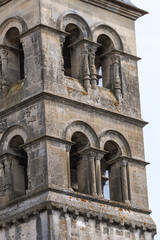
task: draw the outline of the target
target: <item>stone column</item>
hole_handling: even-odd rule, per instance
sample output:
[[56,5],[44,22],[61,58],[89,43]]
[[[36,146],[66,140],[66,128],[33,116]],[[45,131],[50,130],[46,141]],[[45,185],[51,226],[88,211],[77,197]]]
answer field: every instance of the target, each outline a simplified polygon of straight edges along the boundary
[[89,59],[90,61],[90,69],[91,83],[91,87],[92,89],[96,89],[97,87],[97,73],[95,63],[95,53],[97,49],[97,45],[96,47],[92,47],[91,50]]
[[101,197],[103,196],[102,191],[102,185],[101,170],[101,160],[104,156],[104,154],[98,153],[97,152],[96,159],[96,182],[97,190],[97,194]]
[[27,154],[27,175],[28,183],[28,187],[26,191],[27,192],[28,192],[32,189],[31,178],[30,160],[29,158],[30,154],[30,148],[28,147],[23,147],[24,150]]
[[67,173],[67,177],[68,189],[71,190],[72,189],[71,186],[71,180],[70,173],[71,175],[70,170],[70,155],[71,145],[66,145],[66,156],[67,154],[66,161]]
[[3,162],[0,162],[0,196],[3,196],[4,194],[4,166]]
[[60,40],[61,54],[61,69],[64,75],[65,68],[64,70],[64,63],[63,52],[63,48],[65,40],[65,37],[67,37],[62,35],[60,36]]
[[2,93],[5,97],[7,93],[8,93],[9,89],[8,71],[8,51],[4,49],[1,49],[0,52],[1,60],[2,68],[1,83]]
[[122,85],[120,73],[120,57],[116,54],[113,55],[111,59],[112,59],[112,66],[113,82],[113,88],[115,96],[116,97],[118,101],[120,101],[122,96]]
[[81,53],[82,57],[82,62],[81,60],[82,66],[82,75],[84,87],[86,90],[88,92],[91,86],[90,85],[90,77],[89,62],[89,55],[88,46],[87,48],[86,44],[84,44],[84,47]]
[[96,180],[95,165],[95,161],[96,153],[92,151],[89,151],[87,155],[89,163],[89,172],[90,186],[90,190],[91,194],[95,196],[96,195],[97,195]]
[[8,156],[4,157],[5,175],[5,190],[7,199],[10,200],[13,196],[13,185],[12,178],[11,169],[12,159]]
[[121,173],[122,185],[122,189],[123,201],[127,203],[129,200],[128,184],[127,169],[127,164],[126,162],[122,162],[121,169]]
[[0,176],[1,178],[4,177],[4,166],[3,162],[0,162]]

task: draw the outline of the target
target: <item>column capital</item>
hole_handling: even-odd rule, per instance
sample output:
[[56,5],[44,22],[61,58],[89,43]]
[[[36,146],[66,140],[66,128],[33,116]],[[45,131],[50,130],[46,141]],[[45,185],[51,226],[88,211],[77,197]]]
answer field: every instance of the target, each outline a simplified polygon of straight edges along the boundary
[[8,57],[8,51],[6,49],[2,48],[1,50],[0,48],[0,55],[1,59],[7,59]]
[[120,63],[120,55],[116,53],[114,53],[111,57],[112,63],[115,64],[115,63],[118,64]]
[[91,147],[89,148],[88,148],[78,152],[78,154],[82,155],[83,154],[87,154],[89,156],[97,158],[95,159],[97,160],[101,160],[104,156],[104,155],[108,153],[108,151],[101,150],[97,148]]
[[121,162],[121,166],[122,166],[126,167],[128,164],[129,163],[125,160],[122,160]]
[[99,46],[100,48],[101,44],[94,42],[88,39],[84,39],[86,38],[80,40],[76,42],[75,42],[68,47],[75,48],[73,47],[84,46],[82,47],[86,48],[91,51],[91,50],[96,51]]
[[71,148],[74,144],[67,144],[65,145],[66,151],[66,152],[70,152]]

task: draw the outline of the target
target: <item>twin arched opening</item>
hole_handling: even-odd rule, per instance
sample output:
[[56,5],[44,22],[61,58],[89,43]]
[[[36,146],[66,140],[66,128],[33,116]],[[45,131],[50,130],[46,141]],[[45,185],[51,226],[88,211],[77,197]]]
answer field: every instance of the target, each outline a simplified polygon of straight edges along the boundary
[[[62,17],[60,27],[63,29],[61,30],[68,32],[69,35],[65,38],[62,51],[63,55],[64,67],[64,75],[75,78],[79,79],[83,83],[86,90],[90,88],[96,89],[96,85],[107,88],[111,90],[115,93],[117,100],[120,100],[122,93],[122,84],[120,56],[118,55],[118,51],[123,51],[123,47],[122,42],[116,31],[108,26],[104,25],[100,25],[96,26],[91,35],[91,33],[87,24],[84,20],[77,15],[73,14],[69,14]],[[75,21],[76,17],[79,21]]]
[[[77,122],[77,125],[74,121],[68,128],[65,134],[66,139],[73,142],[68,156],[69,174],[69,180],[68,187],[77,192],[103,197],[106,199],[121,202],[129,200],[129,185],[126,190],[127,180],[127,166],[124,166],[122,163],[123,156],[129,156],[129,147],[125,138],[120,137],[119,133],[112,131],[108,131],[100,136],[100,143],[101,149],[97,148],[98,145],[95,132],[88,128],[87,124]],[[83,130],[87,128],[88,132]],[[123,183],[126,184],[124,189]]]

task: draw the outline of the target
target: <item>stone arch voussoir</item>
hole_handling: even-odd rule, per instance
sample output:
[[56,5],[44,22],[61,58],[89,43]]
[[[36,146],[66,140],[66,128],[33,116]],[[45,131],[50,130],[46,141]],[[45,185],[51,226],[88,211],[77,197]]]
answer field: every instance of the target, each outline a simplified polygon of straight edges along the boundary
[[123,156],[127,156],[130,157],[132,156],[130,147],[127,140],[126,139],[122,134],[116,131],[112,130],[107,130],[109,131],[106,131],[100,135],[99,139],[100,143],[100,147],[103,151],[104,149],[105,143],[108,141],[112,141],[116,143],[119,146]]
[[4,39],[7,32],[7,31],[13,27],[17,28],[18,29],[20,34],[24,33],[27,29],[27,25],[25,21],[20,17],[15,16],[17,17],[12,17],[5,20],[0,26],[0,44],[4,44]]
[[97,135],[94,130],[93,130],[91,126],[90,126],[86,123],[82,121],[75,121],[73,122],[68,124],[63,133],[63,138],[68,141],[71,141],[71,139],[74,133],[76,132],[80,132],[86,135],[89,140],[91,148],[92,147],[100,148],[99,147],[99,141]]
[[8,129],[4,134],[1,141],[1,149],[3,153],[8,152],[8,147],[10,146],[8,146],[10,141],[13,137],[18,135],[21,136],[24,141],[25,144],[27,141],[27,137],[28,139],[26,132],[23,128],[23,127],[16,125],[17,126],[13,126]]
[[62,14],[59,18],[57,24],[59,26],[57,26],[60,30],[65,31],[66,26],[69,24],[74,24],[82,31],[84,38],[90,39],[91,41],[92,36],[91,31],[86,21],[80,16],[75,12],[69,12]]
[[112,40],[115,50],[123,51],[123,44],[121,39],[117,32],[112,28],[110,26],[103,24],[99,25],[97,24],[96,28],[95,26],[92,32],[93,40],[95,42],[97,42],[98,36],[101,36],[99,35],[103,34],[107,36]]

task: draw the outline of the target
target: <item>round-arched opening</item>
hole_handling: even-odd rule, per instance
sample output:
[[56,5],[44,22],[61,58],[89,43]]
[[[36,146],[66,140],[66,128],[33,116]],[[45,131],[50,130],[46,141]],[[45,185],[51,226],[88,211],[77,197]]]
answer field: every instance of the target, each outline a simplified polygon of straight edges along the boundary
[[72,52],[74,51],[70,48],[70,44],[71,45],[80,40],[83,39],[83,34],[81,30],[74,24],[68,24],[65,29],[65,31],[69,33],[70,35],[65,38],[65,41],[63,46],[63,50],[64,68],[64,75],[71,77],[73,77],[73,73],[72,68],[76,59],[75,60]]
[[119,157],[121,155],[121,151],[120,148],[116,142],[112,141],[107,141],[104,146],[104,150],[108,152],[105,156],[105,159],[108,160],[112,160]]
[[117,143],[111,140],[110,140],[106,142],[104,146],[104,150],[108,152],[109,153],[106,153],[104,157],[101,161],[101,173],[102,183],[102,187],[104,198],[110,200],[110,195],[111,195],[110,191],[110,187],[111,183],[110,184],[110,179],[112,179],[111,173],[110,170],[110,165],[108,165],[108,161],[118,159],[119,156],[121,156],[121,150]]
[[71,147],[70,154],[70,174],[71,188],[75,191],[79,192],[83,192],[82,185],[82,172],[84,167],[82,162],[81,159],[82,155],[81,154],[84,150],[90,146],[89,141],[85,134],[84,134],[80,132],[76,132],[72,135],[72,139],[71,139],[75,144]]
[[27,154],[22,147],[23,143],[24,145],[24,141],[23,139],[20,135],[16,135],[10,140],[9,145],[9,151],[12,155],[12,171],[13,181],[13,185],[15,192],[15,196],[17,196],[25,194],[25,193],[28,188],[28,178],[27,174],[28,164],[28,159]]
[[19,30],[17,28],[13,27],[12,28],[8,30],[5,36],[5,38],[4,43],[8,46],[12,47],[19,48],[19,38],[18,40]]
[[7,32],[4,39],[4,43],[5,45],[10,47],[10,49],[6,51],[8,51],[8,73],[11,83],[14,83],[24,78],[24,53],[22,45],[18,37],[20,33],[19,34],[19,30],[15,27],[11,27]]
[[81,39],[83,39],[83,34],[81,30],[80,31],[79,27],[74,24],[68,24],[65,29],[65,31],[69,33],[70,34],[69,36],[70,42],[71,44]]
[[99,35],[97,39],[97,43],[101,44],[101,45],[97,50],[97,54],[100,56],[103,54],[113,50],[114,48],[113,42],[112,41],[109,37],[104,34],[100,34],[102,35]]
[[24,141],[22,137],[18,135],[16,136],[15,136],[10,140],[9,144],[9,148],[16,154],[20,154],[21,155],[22,148],[21,150],[20,146],[24,144]]
[[[112,52],[110,51],[114,50],[114,45],[112,41],[107,35],[103,34],[102,34],[98,36],[97,41],[101,46],[97,48],[95,60],[96,71],[97,73],[98,85],[101,87],[106,87],[106,83],[107,79],[106,69],[108,65],[107,59],[106,57],[107,53]],[[107,71],[109,70],[108,68]]]

